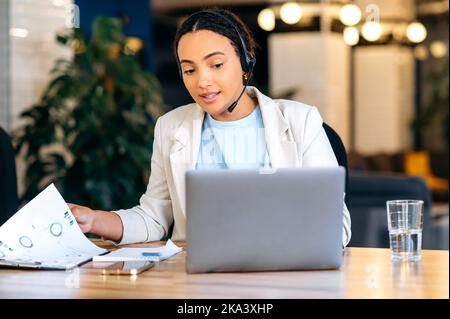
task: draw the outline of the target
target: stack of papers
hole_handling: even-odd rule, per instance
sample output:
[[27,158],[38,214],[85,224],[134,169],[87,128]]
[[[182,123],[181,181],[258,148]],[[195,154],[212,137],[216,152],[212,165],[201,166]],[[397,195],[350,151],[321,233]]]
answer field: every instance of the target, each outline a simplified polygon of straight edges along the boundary
[[127,247],[118,249],[105,255],[99,256],[94,256],[93,259],[94,262],[109,262],[132,261],[149,261],[158,262],[169,258],[178,253],[182,251],[182,248],[177,246],[169,239],[165,246],[159,247],[145,248]]
[[0,266],[45,269],[70,269],[90,260],[95,256],[109,252],[93,244],[82,232],[69,208],[61,195],[52,183],[0,227]]

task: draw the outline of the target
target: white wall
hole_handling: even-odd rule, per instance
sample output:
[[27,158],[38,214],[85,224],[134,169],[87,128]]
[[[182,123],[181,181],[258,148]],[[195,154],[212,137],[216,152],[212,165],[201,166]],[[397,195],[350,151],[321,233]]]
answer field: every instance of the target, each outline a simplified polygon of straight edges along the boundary
[[410,48],[392,45],[390,46],[379,46],[359,47],[355,49],[355,150],[364,154],[370,154],[382,152],[397,152],[412,147],[412,131],[409,126],[414,114],[414,61],[413,54]]
[[1,0],[0,3],[0,125],[3,129],[7,130],[9,129],[8,125],[10,116],[9,115],[9,46],[9,0]]
[[[55,38],[57,32],[66,30],[66,7],[54,5],[53,2],[58,3],[58,1],[46,0],[11,0],[9,4],[9,29],[17,28],[27,30],[28,34],[24,37],[10,35],[9,40],[9,84],[8,126],[9,132],[22,125],[23,120],[19,120],[20,113],[39,101],[42,94],[52,77],[49,72],[58,58],[71,59],[71,53],[69,49],[56,43]],[[24,165],[22,157],[16,157],[19,195],[24,192]],[[60,0],[59,3],[72,4],[72,0]]]
[[333,33],[305,32],[297,32],[293,33],[281,33],[269,35],[269,84],[271,93],[276,94],[292,87],[298,88],[298,92],[293,99],[307,104],[317,106],[324,120],[337,131],[344,143],[348,148],[350,136],[349,83],[350,78],[349,70],[350,48],[344,43],[341,35]]
[[51,0],[19,0],[21,1],[10,1],[10,28],[15,28],[26,29],[28,33],[27,37],[10,36],[10,84],[11,88],[10,95],[10,112],[11,116],[9,125],[10,129],[14,129],[20,124],[19,119],[19,114],[24,110],[39,101],[40,96],[51,78],[49,73],[57,58],[63,58],[70,59],[70,50],[56,43],[55,38],[56,32],[65,30],[65,8],[62,6],[55,6]]

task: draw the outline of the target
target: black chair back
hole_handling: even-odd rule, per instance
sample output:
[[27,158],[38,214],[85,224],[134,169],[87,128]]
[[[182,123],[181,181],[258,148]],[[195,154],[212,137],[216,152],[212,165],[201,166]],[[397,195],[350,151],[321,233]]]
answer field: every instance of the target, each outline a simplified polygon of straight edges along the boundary
[[348,194],[348,163],[347,154],[343,143],[340,137],[335,130],[328,125],[323,121],[323,127],[329,140],[333,150],[338,162],[339,166],[344,166],[346,174],[345,177],[345,193]]
[[0,226],[13,215],[18,210],[18,200],[17,183],[15,159],[15,153],[9,136],[0,126]]

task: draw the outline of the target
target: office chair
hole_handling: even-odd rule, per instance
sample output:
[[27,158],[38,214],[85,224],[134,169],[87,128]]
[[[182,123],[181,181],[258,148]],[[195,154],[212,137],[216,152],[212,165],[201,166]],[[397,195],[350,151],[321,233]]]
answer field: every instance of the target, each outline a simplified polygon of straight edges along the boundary
[[423,226],[422,247],[428,249],[442,249],[441,238],[445,230],[438,227],[433,224],[430,214],[431,206],[431,194],[423,178],[408,176],[402,174],[394,173],[373,174],[354,171],[350,175],[349,193],[347,199],[347,205],[352,217],[352,237],[348,246],[385,248],[389,247],[389,242],[386,207],[386,201],[400,199],[419,199],[424,201],[423,218]]
[[333,150],[338,162],[339,166],[343,166],[345,169],[345,192],[347,195],[348,187],[348,164],[347,155],[344,144],[339,136],[336,131],[324,122],[323,123],[323,127],[329,140]]
[[0,203],[0,226],[13,215],[18,210],[18,203],[17,180],[16,176],[15,153],[9,135],[0,127]]

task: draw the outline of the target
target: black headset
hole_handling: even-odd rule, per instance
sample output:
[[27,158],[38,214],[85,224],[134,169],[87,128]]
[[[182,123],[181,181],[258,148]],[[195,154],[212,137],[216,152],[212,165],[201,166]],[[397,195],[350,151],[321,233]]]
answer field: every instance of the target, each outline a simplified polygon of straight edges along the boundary
[[[229,18],[224,15],[217,12],[204,10],[205,11],[200,11],[195,13],[191,15],[188,19],[199,15],[212,14],[216,16],[226,20],[234,29],[239,39],[242,54],[240,54],[240,60],[242,69],[246,74],[251,73],[256,63],[256,58],[250,55],[246,47],[245,43],[241,34],[235,23],[232,22]],[[244,88],[237,99],[226,109],[230,112],[232,112],[236,106],[239,100],[244,92],[246,87],[249,83],[250,77],[248,76],[245,83]],[[177,55],[177,63],[180,77],[182,80],[182,71],[181,66],[179,62],[178,53]]]

